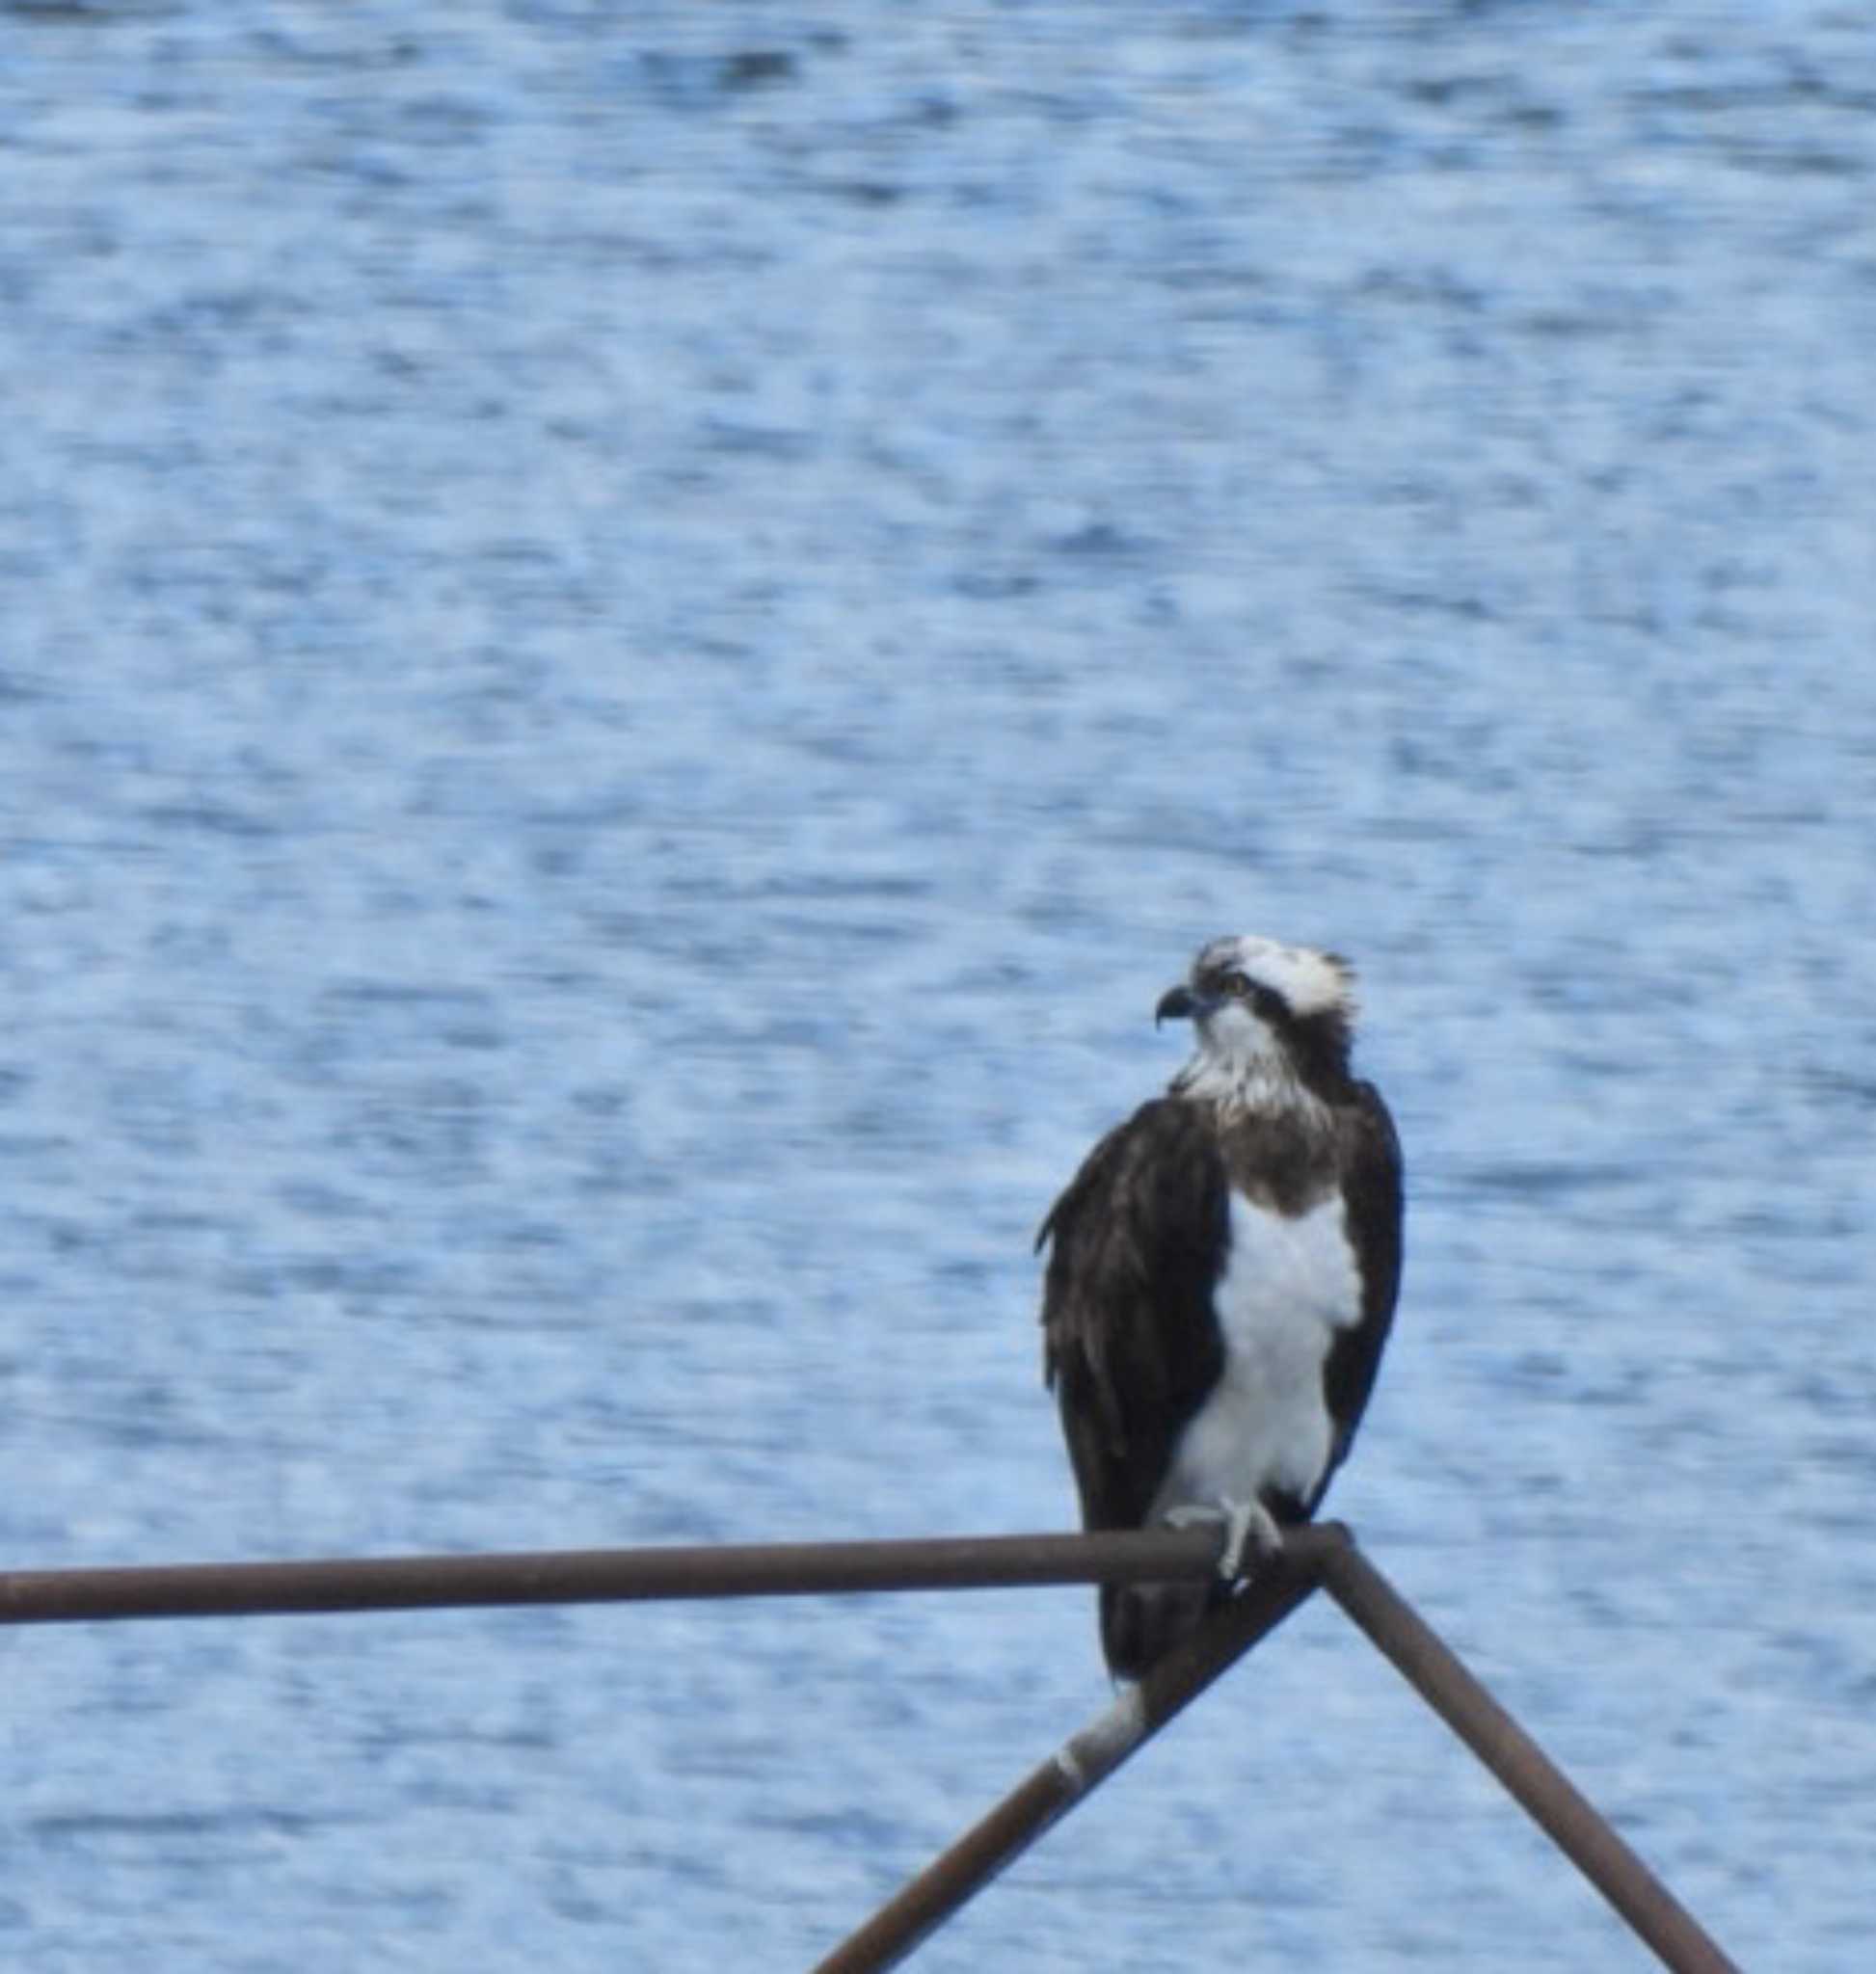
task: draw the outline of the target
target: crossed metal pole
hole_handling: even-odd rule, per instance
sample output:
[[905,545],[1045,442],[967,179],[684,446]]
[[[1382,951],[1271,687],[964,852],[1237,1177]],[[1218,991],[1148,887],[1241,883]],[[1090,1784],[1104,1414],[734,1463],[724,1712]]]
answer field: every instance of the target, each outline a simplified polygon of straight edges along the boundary
[[[1281,1559],[1211,1615],[1197,1633],[1094,1718],[817,1966],[814,1974],[871,1974],[897,1964],[1319,1587],[1326,1590],[1456,1732],[1674,1974],[1739,1974],[1735,1965],[1645,1863],[1364,1556],[1346,1528],[1330,1523],[1289,1533]],[[0,1572],[0,1624],[777,1595],[1203,1578],[1216,1570],[1219,1536],[1206,1529],[857,1542],[546,1552]]]

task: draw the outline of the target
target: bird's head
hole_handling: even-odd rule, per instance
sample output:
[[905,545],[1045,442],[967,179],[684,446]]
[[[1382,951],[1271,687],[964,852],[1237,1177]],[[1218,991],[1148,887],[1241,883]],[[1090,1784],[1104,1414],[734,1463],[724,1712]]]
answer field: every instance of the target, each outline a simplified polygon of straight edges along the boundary
[[1345,1076],[1355,1005],[1352,967],[1336,954],[1243,934],[1214,940],[1196,953],[1187,980],[1169,990],[1157,1004],[1156,1021],[1190,1018],[1194,1027],[1197,1052],[1176,1085],[1192,1094],[1248,1097],[1273,1082],[1300,1082],[1309,1087]]

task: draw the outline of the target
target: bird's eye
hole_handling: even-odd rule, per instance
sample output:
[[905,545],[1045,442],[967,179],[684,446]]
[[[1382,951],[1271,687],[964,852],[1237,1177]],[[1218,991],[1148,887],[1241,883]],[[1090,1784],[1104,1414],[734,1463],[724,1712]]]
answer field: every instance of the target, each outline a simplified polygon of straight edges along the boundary
[[1226,994],[1236,999],[1249,1000],[1253,993],[1253,985],[1246,974],[1238,970],[1226,974],[1221,984]]

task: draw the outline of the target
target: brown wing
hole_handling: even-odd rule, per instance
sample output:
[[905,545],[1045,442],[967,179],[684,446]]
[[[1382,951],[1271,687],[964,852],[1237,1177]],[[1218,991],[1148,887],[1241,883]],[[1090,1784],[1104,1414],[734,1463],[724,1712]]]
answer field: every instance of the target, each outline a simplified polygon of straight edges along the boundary
[[1042,1309],[1046,1376],[1056,1392],[1088,1529],[1140,1527],[1170,1460],[1178,1436],[1221,1371],[1222,1349],[1213,1311],[1213,1292],[1228,1234],[1227,1180],[1215,1136],[1193,1105],[1169,1096],[1148,1103],[1098,1143],[1044,1221],[1036,1245],[1050,1245]]
[[1325,1365],[1325,1398],[1335,1427],[1334,1450],[1322,1486],[1346,1455],[1373,1388],[1396,1305],[1402,1270],[1404,1205],[1402,1153],[1392,1118],[1378,1091],[1367,1081],[1353,1083],[1353,1101],[1337,1107],[1348,1230],[1362,1284],[1362,1316],[1358,1323],[1337,1335]]

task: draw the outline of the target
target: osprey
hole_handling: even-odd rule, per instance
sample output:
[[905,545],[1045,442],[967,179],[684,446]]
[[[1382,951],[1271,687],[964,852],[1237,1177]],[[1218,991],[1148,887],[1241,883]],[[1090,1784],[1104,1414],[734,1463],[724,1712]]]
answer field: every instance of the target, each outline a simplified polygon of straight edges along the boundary
[[1168,1087],[1098,1142],[1042,1224],[1036,1247],[1049,1246],[1042,1315],[1047,1380],[1056,1389],[1086,1529],[1100,1530],[1219,1520],[1229,1535],[1215,1584],[1104,1585],[1099,1594],[1102,1647],[1114,1676],[1134,1679],[1191,1631],[1239,1576],[1246,1540],[1266,1559],[1279,1547],[1281,1527],[1309,1519],[1348,1449],[1369,1397],[1396,1301],[1403,1254],[1400,1142],[1380,1093],[1349,1070],[1354,1005],[1352,969],[1339,956],[1246,936],[1218,939],[1198,951],[1187,980],[1163,996],[1155,1017],[1192,1020],[1196,1051]]

